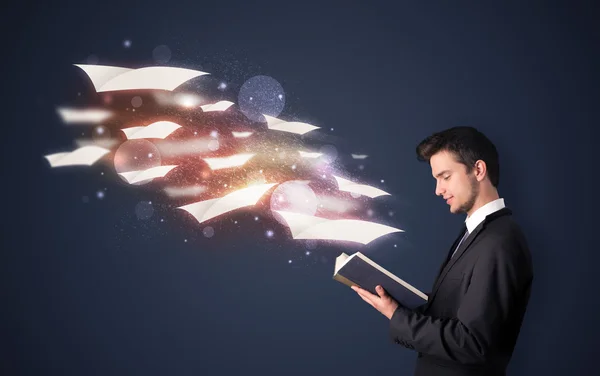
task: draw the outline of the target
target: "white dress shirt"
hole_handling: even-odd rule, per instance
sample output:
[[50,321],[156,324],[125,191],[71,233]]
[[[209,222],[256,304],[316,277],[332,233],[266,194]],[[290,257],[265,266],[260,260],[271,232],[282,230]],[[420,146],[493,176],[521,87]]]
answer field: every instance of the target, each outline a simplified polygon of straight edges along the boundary
[[466,218],[465,222],[468,232],[472,233],[477,226],[489,215],[505,207],[504,198],[499,198],[486,204],[476,210],[476,211]]
[[504,200],[503,198],[499,198],[486,204],[479,208],[471,215],[467,217],[465,221],[467,232],[465,233],[455,249],[454,250],[451,257],[452,258],[464,240],[468,237],[467,234],[471,234],[478,225],[489,215],[505,207]]

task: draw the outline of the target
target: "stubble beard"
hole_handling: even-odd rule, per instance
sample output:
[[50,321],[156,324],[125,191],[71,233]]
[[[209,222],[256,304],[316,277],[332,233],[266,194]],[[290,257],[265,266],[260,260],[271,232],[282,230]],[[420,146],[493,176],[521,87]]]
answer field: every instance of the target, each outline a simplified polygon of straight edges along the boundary
[[479,185],[476,178],[470,178],[470,194],[468,200],[459,207],[456,211],[456,213],[468,213],[473,207],[479,195]]

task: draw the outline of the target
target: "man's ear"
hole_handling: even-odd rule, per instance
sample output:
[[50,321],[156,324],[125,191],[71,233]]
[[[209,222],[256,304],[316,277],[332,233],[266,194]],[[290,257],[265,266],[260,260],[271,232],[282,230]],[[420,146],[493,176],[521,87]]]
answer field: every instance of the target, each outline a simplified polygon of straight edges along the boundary
[[475,176],[478,181],[480,181],[484,180],[487,175],[487,167],[486,163],[482,160],[477,160],[475,163],[474,168],[473,166]]

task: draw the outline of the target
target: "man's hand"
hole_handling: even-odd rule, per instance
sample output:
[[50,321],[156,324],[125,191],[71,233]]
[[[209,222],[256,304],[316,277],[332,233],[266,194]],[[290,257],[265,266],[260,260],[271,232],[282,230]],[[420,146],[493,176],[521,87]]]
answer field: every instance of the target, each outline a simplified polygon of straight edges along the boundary
[[361,298],[372,306],[389,319],[390,319],[398,307],[399,303],[386,293],[382,286],[378,285],[376,288],[377,295],[372,294],[372,293],[357,286],[352,286],[351,288],[358,293]]

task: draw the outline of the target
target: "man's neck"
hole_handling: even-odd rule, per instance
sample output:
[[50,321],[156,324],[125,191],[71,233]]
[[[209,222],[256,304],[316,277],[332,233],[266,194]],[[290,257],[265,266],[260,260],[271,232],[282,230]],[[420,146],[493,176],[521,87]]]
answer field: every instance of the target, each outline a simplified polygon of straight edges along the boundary
[[467,218],[468,218],[477,210],[487,204],[498,199],[499,199],[499,195],[497,191],[495,191],[487,194],[483,194],[479,195],[475,203],[471,209],[467,214]]

